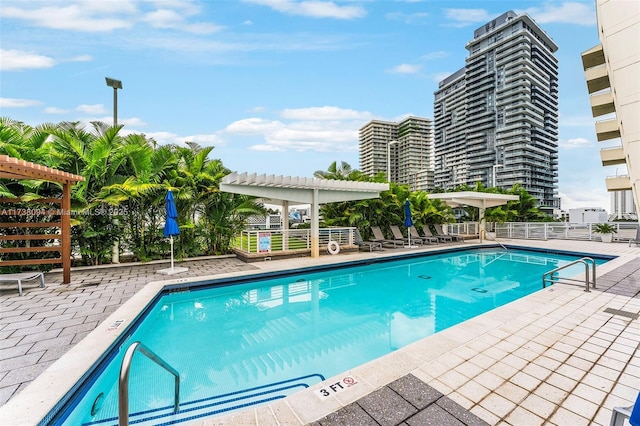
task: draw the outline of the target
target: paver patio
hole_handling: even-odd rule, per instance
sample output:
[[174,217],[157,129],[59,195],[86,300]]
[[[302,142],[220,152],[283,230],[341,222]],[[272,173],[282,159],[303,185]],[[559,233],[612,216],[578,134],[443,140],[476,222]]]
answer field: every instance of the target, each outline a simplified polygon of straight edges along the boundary
[[[574,286],[558,286],[498,309],[399,350],[375,363],[354,370],[366,385],[357,393],[336,401],[333,407],[308,405],[313,399],[300,393],[277,403],[193,424],[343,424],[344,419],[355,419],[353,424],[423,424],[429,418],[437,424],[483,424],[510,425],[537,424],[608,425],[612,406],[632,404],[640,386],[640,327],[636,316],[640,311],[640,249],[617,244],[605,246],[601,243],[560,241],[538,242],[511,240],[508,244],[537,246],[585,252],[605,252],[622,256],[607,267],[599,268],[597,289],[589,294]],[[0,406],[0,423],[10,425],[28,424],[10,416],[12,400],[53,363],[80,341],[150,281],[166,279],[155,272],[167,265],[148,264],[140,266],[125,265],[72,271],[71,285],[61,285],[61,274],[47,273],[47,288],[26,284],[24,297],[19,297],[15,287],[3,285],[0,291]],[[187,278],[288,268],[381,255],[376,253],[359,253],[318,259],[302,258],[247,265],[233,257],[214,258],[182,263],[190,269],[179,278]],[[405,415],[387,416],[384,400],[396,401],[406,408]],[[427,404],[416,400],[419,395],[440,395]],[[378,375],[368,376],[371,369],[379,370]]]

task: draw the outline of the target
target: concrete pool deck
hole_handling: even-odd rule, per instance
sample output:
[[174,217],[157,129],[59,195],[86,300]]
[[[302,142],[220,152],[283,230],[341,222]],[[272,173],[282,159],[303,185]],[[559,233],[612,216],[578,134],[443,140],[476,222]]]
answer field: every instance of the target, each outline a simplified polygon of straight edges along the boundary
[[[314,392],[319,385],[269,405],[190,423],[197,424],[269,425],[335,424],[374,424],[424,424],[426,415],[439,424],[459,424],[532,425],[537,424],[608,425],[612,407],[633,404],[640,385],[640,323],[632,317],[640,312],[640,247],[596,242],[556,240],[548,241],[500,240],[504,244],[620,256],[598,268],[598,288],[587,294],[582,287],[562,284],[553,286],[412,344],[348,372],[359,384],[322,401]],[[81,350],[97,346],[90,340],[102,332],[102,341],[111,323],[128,315],[116,311],[121,305],[135,313],[132,303],[149,296],[164,277],[154,272],[164,265],[149,264],[135,266],[125,265],[73,270],[71,285],[60,285],[61,274],[47,273],[47,288],[25,285],[25,295],[19,298],[16,287],[3,286],[0,295],[0,398],[0,423],[8,425],[33,425],[48,412],[47,406],[66,385],[50,381],[66,368],[85,371],[76,363],[89,356]],[[408,250],[390,249],[382,253],[353,253],[316,259],[301,258],[246,264],[232,257],[206,259],[181,264],[190,268],[176,280],[240,275],[399,254]],[[429,251],[437,248],[427,247],[410,251]]]

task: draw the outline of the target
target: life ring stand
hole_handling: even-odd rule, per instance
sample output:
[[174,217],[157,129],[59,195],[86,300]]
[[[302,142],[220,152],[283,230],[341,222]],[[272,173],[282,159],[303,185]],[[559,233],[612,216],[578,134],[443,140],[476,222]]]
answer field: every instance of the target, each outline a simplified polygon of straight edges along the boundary
[[337,241],[329,241],[329,242],[327,245],[327,250],[329,254],[334,255],[338,254],[340,251],[340,247]]

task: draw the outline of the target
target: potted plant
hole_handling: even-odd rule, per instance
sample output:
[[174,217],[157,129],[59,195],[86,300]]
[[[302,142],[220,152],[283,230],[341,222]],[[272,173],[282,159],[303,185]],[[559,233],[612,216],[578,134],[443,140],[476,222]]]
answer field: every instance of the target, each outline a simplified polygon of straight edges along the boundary
[[601,241],[610,243],[613,237],[613,233],[618,232],[615,226],[608,223],[599,223],[594,226],[594,233],[598,233],[601,234]]

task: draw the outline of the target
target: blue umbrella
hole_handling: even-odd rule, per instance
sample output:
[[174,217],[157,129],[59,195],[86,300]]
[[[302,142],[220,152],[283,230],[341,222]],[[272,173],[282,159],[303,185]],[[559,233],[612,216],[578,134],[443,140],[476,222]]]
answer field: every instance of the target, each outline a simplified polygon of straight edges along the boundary
[[180,234],[179,226],[176,220],[178,215],[173,195],[171,190],[168,190],[165,196],[165,202],[166,220],[164,230],[164,237],[171,237]]
[[[409,200],[407,199],[405,203],[405,216],[404,223],[405,227],[409,228],[409,227],[413,226],[413,224],[411,214],[411,206]],[[408,241],[409,243],[410,248],[411,246],[411,234],[408,230],[407,234],[409,239]]]
[[179,228],[176,218],[177,219],[178,215],[173,195],[171,190],[168,190],[165,196],[165,200],[166,220],[164,230],[164,237],[170,237],[171,251],[171,270],[175,269],[174,268],[173,243],[173,236],[181,234]]

